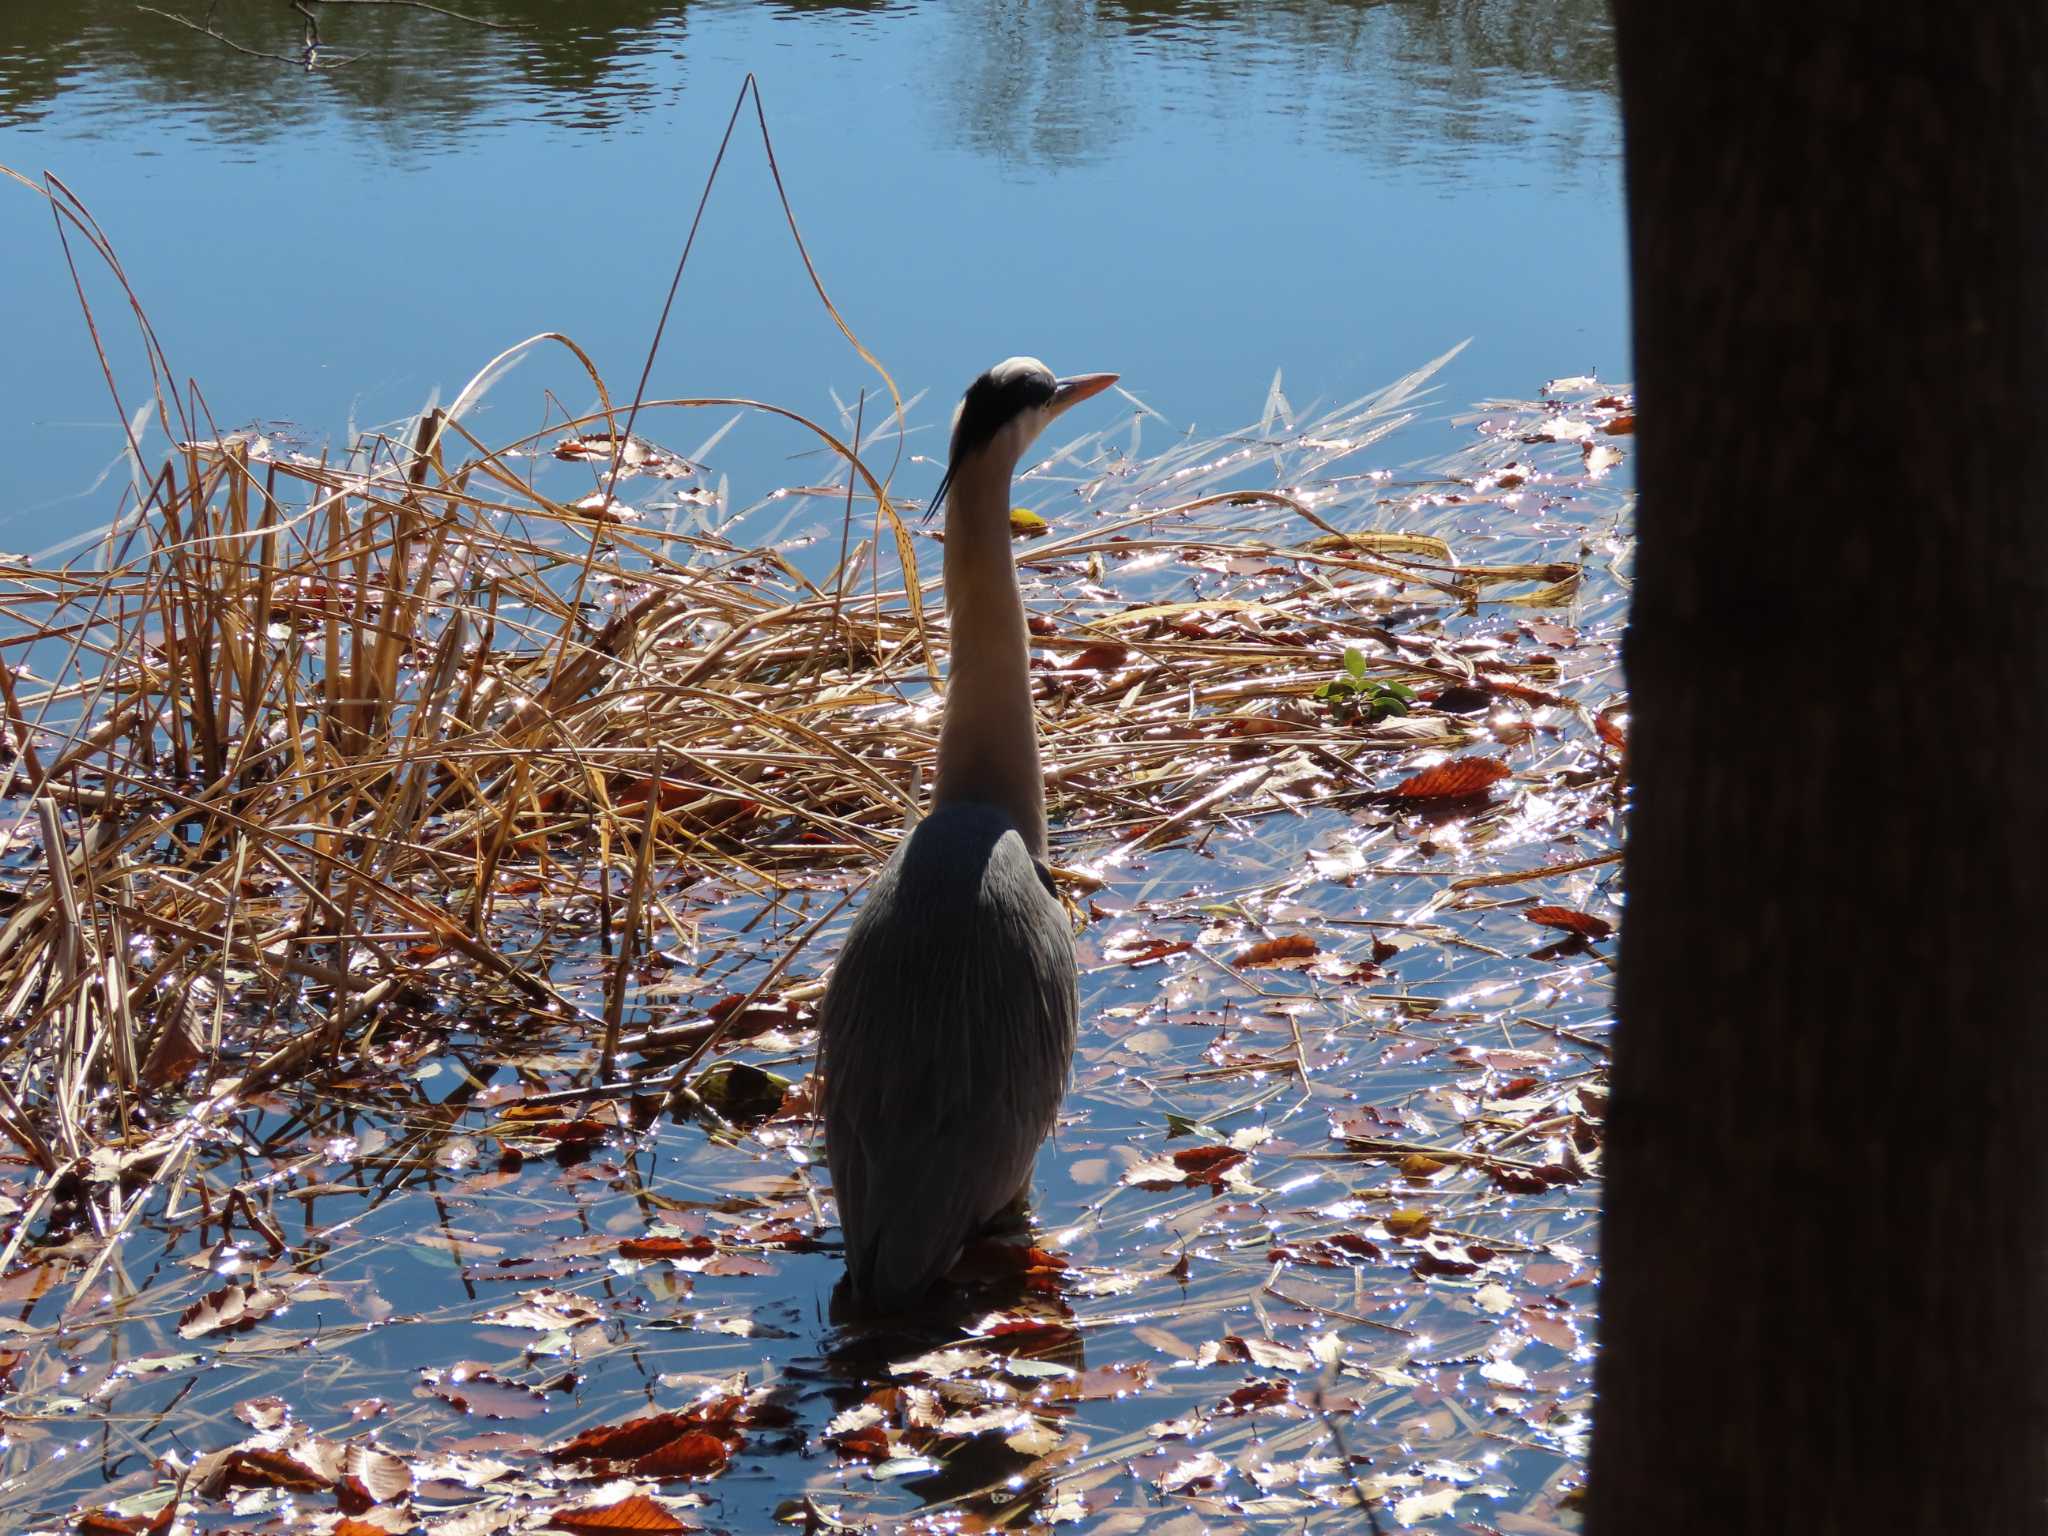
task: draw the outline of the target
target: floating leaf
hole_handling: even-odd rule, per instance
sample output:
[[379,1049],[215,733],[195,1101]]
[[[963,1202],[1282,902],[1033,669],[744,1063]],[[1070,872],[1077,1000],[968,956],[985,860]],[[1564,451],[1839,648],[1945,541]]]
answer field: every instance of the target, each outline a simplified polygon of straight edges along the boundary
[[1009,525],[1014,538],[1036,538],[1044,535],[1050,530],[1047,521],[1035,512],[1023,507],[1012,507],[1009,516]]
[[668,1412],[637,1417],[616,1424],[600,1426],[584,1431],[549,1452],[552,1459],[585,1461],[636,1459],[694,1430],[694,1422],[683,1413]]
[[1428,1233],[1434,1224],[1434,1213],[1420,1209],[1408,1208],[1389,1213],[1382,1220],[1382,1224],[1390,1235],[1403,1239],[1418,1238]]
[[1305,934],[1292,934],[1256,942],[1239,951],[1229,962],[1235,967],[1244,968],[1276,966],[1293,961],[1311,959],[1319,952],[1316,940]]
[[716,1253],[716,1246],[709,1238],[701,1236],[680,1237],[659,1235],[622,1239],[617,1246],[621,1257],[636,1260],[689,1260],[709,1258]]
[[718,1436],[700,1429],[693,1429],[634,1460],[632,1470],[635,1474],[665,1479],[712,1477],[724,1470],[730,1459],[730,1447]]
[[613,1536],[617,1533],[639,1533],[643,1536],[664,1536],[695,1530],[647,1495],[635,1494],[614,1503],[557,1511],[548,1523],[550,1528],[568,1531],[578,1536]]
[[718,1061],[709,1065],[692,1080],[691,1088],[703,1103],[732,1125],[751,1127],[779,1111],[791,1080],[749,1063],[734,1061]]
[[1498,759],[1484,756],[1470,756],[1448,760],[1421,771],[1400,782],[1391,793],[1398,798],[1410,800],[1439,799],[1462,799],[1483,793],[1488,787],[1509,775],[1510,771],[1506,764]]
[[288,1297],[276,1290],[261,1286],[251,1287],[236,1284],[208,1293],[181,1314],[178,1325],[179,1336],[190,1339],[221,1331],[246,1331],[267,1315],[288,1302]]
[[1106,949],[1104,957],[1135,969],[1159,962],[1172,955],[1191,951],[1194,946],[1190,942],[1152,939],[1138,941],[1127,946],[1119,945]]
[[1523,914],[1525,920],[1541,925],[1567,931],[1592,940],[1606,939],[1613,933],[1613,924],[1600,917],[1559,906],[1546,905],[1527,908]]
[[1113,640],[1089,644],[1065,663],[1065,671],[1112,671],[1123,665],[1130,655],[1130,648]]
[[1213,1452],[1206,1451],[1176,1463],[1157,1478],[1156,1485],[1160,1491],[1168,1493],[1187,1492],[1197,1487],[1217,1483],[1228,1477],[1229,1465]]

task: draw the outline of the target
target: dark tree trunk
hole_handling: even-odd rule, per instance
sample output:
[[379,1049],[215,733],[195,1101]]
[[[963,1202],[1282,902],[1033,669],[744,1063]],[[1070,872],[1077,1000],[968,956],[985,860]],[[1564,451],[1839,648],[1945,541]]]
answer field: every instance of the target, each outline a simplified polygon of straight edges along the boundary
[[1617,0],[1640,399],[1640,555],[1628,646],[1635,787],[1610,1149],[1590,1530],[1597,1536],[2018,1532],[2048,1529],[2048,1115],[2048,981],[2048,175],[2048,7],[2033,0],[1955,6]]

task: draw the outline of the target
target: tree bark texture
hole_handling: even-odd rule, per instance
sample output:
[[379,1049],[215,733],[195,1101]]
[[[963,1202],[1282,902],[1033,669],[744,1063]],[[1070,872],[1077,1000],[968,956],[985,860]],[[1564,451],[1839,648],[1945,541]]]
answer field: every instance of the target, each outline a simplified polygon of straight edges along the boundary
[[1588,1510],[1592,1536],[2016,1532],[2048,1530],[2048,1179],[2042,1101],[2048,1090],[2048,507],[2048,5],[2007,0],[1970,6],[1618,2],[1639,398],[1640,549],[1628,645],[1634,786],[1603,1248],[1602,1340]]

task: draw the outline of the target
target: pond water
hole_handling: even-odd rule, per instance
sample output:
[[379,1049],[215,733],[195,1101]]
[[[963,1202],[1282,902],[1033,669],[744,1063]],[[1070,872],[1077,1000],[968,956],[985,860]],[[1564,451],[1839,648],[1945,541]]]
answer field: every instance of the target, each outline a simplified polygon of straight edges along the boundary
[[[219,37],[127,4],[97,0],[0,18],[0,165],[61,177],[105,228],[172,364],[224,430],[256,424],[278,463],[406,424],[522,337],[565,332],[629,399],[710,162],[746,72],[758,77],[789,202],[832,300],[908,396],[911,452],[937,453],[954,392],[980,366],[1021,349],[1066,370],[1119,369],[1127,393],[1019,490],[1054,526],[1019,552],[1042,639],[1045,729],[1060,740],[1054,860],[1105,882],[1073,886],[1086,1022],[1069,1109],[1039,1168],[1039,1238],[1067,1267],[986,1274],[964,1326],[863,1333],[830,1316],[838,1262],[802,1105],[810,1006],[864,860],[762,847],[780,889],[696,874],[661,885],[668,918],[624,993],[627,1029],[687,1027],[798,955],[735,1055],[796,1085],[747,1135],[547,1098],[594,1061],[590,1033],[524,1008],[463,1009],[493,979],[419,933],[382,935],[439,980],[352,1047],[347,1073],[145,1127],[159,1193],[133,1203],[119,1245],[44,1213],[1,1277],[2,1525],[56,1531],[81,1502],[138,1523],[179,1494],[198,1530],[324,1528],[363,1484],[385,1529],[676,1529],[589,1513],[652,1488],[695,1527],[1146,1530],[1363,1528],[1362,1497],[1385,1528],[1567,1530],[1589,1406],[1594,1207],[1617,852],[1616,643],[1626,594],[1629,402],[1627,328],[1612,48],[1602,3],[574,6],[475,0],[465,21],[406,6],[319,6],[322,69],[296,67],[304,24],[287,5],[177,6]],[[72,241],[121,395],[112,406],[45,201],[0,180],[0,321],[16,366],[0,373],[0,549],[85,551],[128,487],[123,427],[150,389],[118,289]],[[788,423],[726,412],[654,414],[639,429],[704,467],[623,492],[639,521],[601,554],[618,593],[669,580],[787,617],[832,579],[846,474]],[[754,396],[848,427],[860,395],[873,443],[878,383],[817,302],[747,115],[710,202],[648,394]],[[619,872],[544,836],[505,852],[501,942],[590,1018],[606,1009]],[[914,741],[931,723],[915,665],[866,683],[843,736],[845,672],[770,658],[728,684],[839,742]],[[590,407],[588,376],[551,349],[496,386],[467,421],[493,447]],[[1425,690],[1412,715],[1337,728],[1314,693],[1351,648]],[[622,1419],[693,1415],[701,1484],[569,1440]],[[553,499],[489,517],[576,568],[589,536],[558,516],[582,467],[540,454],[532,474]],[[1489,793],[1403,800],[1398,789],[1451,753],[1500,767]],[[250,880],[242,922],[283,930],[289,886]],[[1359,555],[1311,545],[1302,518],[1386,539]],[[0,1171],[9,1225],[35,1194],[19,1160]],[[0,889],[34,889],[41,853],[14,847]],[[288,463],[284,506],[311,508],[312,458]],[[88,1181],[112,1211],[129,1188],[117,1157]],[[868,566],[877,648],[893,567]],[[886,805],[838,818],[879,843]],[[921,497],[936,472],[908,462],[898,487]]]
[[[1444,384],[1450,401],[1528,394],[1552,374],[1629,375],[1613,49],[1600,0],[1386,4],[557,5],[496,0],[458,9],[506,25],[497,31],[404,7],[323,8],[324,68],[312,73],[247,54],[124,0],[0,13],[0,165],[59,176],[101,221],[182,385],[194,379],[221,428],[281,422],[322,446],[447,398],[504,346],[549,329],[577,339],[617,393],[630,397],[690,218],[744,74],[757,74],[788,193],[827,289],[855,331],[934,421],[981,366],[1026,351],[1065,371],[1111,368],[1172,427],[1218,432],[1258,417],[1276,369],[1295,402],[1350,398],[1472,337]],[[653,395],[740,394],[819,414],[876,382],[810,293],[750,124],[718,182],[650,386]],[[11,364],[0,376],[0,548],[34,553],[111,515],[95,487],[125,441],[79,313],[49,210],[34,194],[0,181],[0,329]],[[216,30],[248,50],[296,56],[304,25],[285,3],[210,6]],[[114,286],[82,260],[128,413],[149,388]],[[789,438],[750,426],[721,446],[738,496],[786,481]]]

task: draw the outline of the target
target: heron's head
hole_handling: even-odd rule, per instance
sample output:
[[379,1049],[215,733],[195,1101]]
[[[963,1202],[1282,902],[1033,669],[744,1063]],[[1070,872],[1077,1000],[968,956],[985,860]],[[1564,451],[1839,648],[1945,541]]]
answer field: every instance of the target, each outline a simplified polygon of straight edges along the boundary
[[925,509],[926,520],[936,514],[948,490],[971,462],[984,462],[1007,477],[1042,430],[1068,408],[1105,390],[1118,379],[1115,373],[1096,373],[1057,378],[1040,359],[1020,356],[1005,359],[972,381],[954,413],[948,465],[944,479]]

